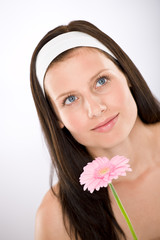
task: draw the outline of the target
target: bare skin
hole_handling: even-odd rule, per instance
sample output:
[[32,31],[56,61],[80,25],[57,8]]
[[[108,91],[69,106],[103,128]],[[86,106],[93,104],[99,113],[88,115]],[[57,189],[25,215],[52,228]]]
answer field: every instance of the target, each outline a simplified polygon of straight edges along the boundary
[[[44,197],[40,206],[37,212],[36,218],[35,235],[35,240],[57,240],[55,239],[62,240],[68,240],[70,239],[67,233],[63,223],[62,213],[61,206],[57,197],[53,195],[52,191],[50,190],[49,190]],[[58,186],[57,184],[54,188],[55,191],[58,192]]]
[[[85,145],[92,156],[107,156],[109,159],[116,155],[123,155],[130,159],[130,164],[133,171],[128,173],[126,177],[121,177],[113,182],[117,192],[131,220],[139,240],[156,240],[160,239],[160,230],[159,226],[160,220],[160,190],[159,186],[160,178],[160,123],[148,125],[144,124],[138,117],[134,101],[130,95],[127,83],[125,78],[120,71],[116,69],[110,61],[105,59],[104,55],[95,52],[83,50],[77,55],[75,54],[63,62],[54,66],[46,76],[49,90],[53,101],[62,91],[62,85],[66,89],[69,85],[75,90],[75,79],[77,79],[78,87],[73,93],[76,97],[75,103],[70,106],[59,107],[60,103],[56,103],[56,110],[62,125],[68,128],[77,141]],[[58,199],[49,191],[45,196],[38,210],[36,220],[35,240],[70,240],[63,223],[61,206]],[[119,112],[119,119],[116,126],[112,130],[106,134],[101,134],[90,131],[89,126],[93,126],[97,124],[97,120],[102,121],[102,117],[105,115],[104,119],[108,116]],[[100,88],[96,80],[96,89],[93,84],[87,88],[88,80],[92,77],[90,69],[94,69],[97,73],[99,69],[103,69],[107,67],[112,72],[108,87]],[[132,237],[111,193],[110,194],[113,210],[117,220],[127,237],[127,240],[131,240]],[[99,110],[100,104],[103,110],[103,116],[99,115],[93,118]],[[78,121],[83,114],[83,122]],[[56,185],[55,190],[58,194],[58,185]],[[59,80],[54,82],[52,76]],[[108,143],[107,148],[102,144]],[[83,77],[80,79],[81,73],[83,73]],[[87,146],[88,142],[93,144]],[[107,103],[107,110],[104,108]]]
[[[160,189],[159,185],[160,179],[160,139],[159,135],[160,129],[160,124],[156,124],[147,127],[148,135],[149,133],[148,142],[151,150],[144,154],[143,159],[147,159],[148,164],[143,164],[143,170],[137,166],[136,174],[130,173],[126,174],[129,176],[119,178],[119,180],[115,180],[113,183],[120,198],[131,220],[139,240],[160,240],[160,230],[159,226],[160,220]],[[39,208],[37,214],[36,221],[35,240],[52,240],[56,239],[63,240],[70,240],[63,223],[61,207],[58,199],[49,190],[43,200]],[[133,240],[129,230],[127,225],[118,207],[111,192],[110,194],[113,210],[115,214],[116,218],[126,235],[128,240]],[[57,193],[58,191],[58,184],[54,188]],[[147,153],[150,157],[150,161],[147,155]]]
[[[140,163],[133,167],[132,168],[135,173],[126,174],[129,176],[122,179],[122,178],[118,181],[114,181],[114,185],[121,200],[131,220],[139,240],[156,240],[160,239],[160,230],[159,226],[160,220],[160,186],[159,188],[160,176],[160,123],[154,125],[146,126],[144,131],[146,134],[139,136],[140,138],[137,144],[137,157]],[[127,239],[131,240],[132,238],[128,227],[123,217],[116,204],[112,194],[110,194],[113,209],[117,220],[124,231],[127,237]],[[146,152],[141,153],[141,149],[138,145],[141,141],[145,141],[146,137]]]

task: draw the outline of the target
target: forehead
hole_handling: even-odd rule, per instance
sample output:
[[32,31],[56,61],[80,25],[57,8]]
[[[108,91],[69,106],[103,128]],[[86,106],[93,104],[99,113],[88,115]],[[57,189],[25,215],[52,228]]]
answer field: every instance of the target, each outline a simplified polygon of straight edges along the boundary
[[48,70],[45,77],[45,89],[49,94],[52,88],[52,90],[56,90],[65,86],[67,88],[71,81],[72,85],[82,81],[83,80],[89,81],[93,76],[97,74],[101,71],[105,69],[116,70],[117,68],[113,62],[100,50],[94,49],[96,48],[81,47],[81,48],[74,49],[74,50],[70,52],[60,61],[55,62]]
[[[51,72],[56,74],[59,72],[56,70],[60,70],[59,73],[63,73],[67,68],[68,67],[77,65],[81,66],[86,60],[88,64],[89,63],[101,62],[108,59],[108,60],[112,60],[112,57],[111,57],[106,53],[99,49],[91,47],[78,47],[73,49],[72,49],[65,52],[61,54],[52,62],[48,68],[46,75],[50,74]],[[113,61],[109,61],[110,63]]]
[[69,59],[76,56],[85,54],[89,53],[102,54],[109,58],[109,59],[113,59],[109,54],[105,52],[100,49],[91,47],[75,47],[77,48],[70,49],[62,53],[55,58],[49,66],[48,69],[51,69],[49,68],[55,65],[57,65],[57,63],[59,63]]

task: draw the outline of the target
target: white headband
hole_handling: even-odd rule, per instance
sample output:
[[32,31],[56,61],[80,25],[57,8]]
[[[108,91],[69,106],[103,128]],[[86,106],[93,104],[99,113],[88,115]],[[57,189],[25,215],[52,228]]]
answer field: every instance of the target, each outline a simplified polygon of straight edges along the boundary
[[63,52],[69,49],[71,49],[75,47],[82,47],[80,46],[92,47],[100,49],[106,52],[112,56],[112,57],[116,58],[111,52],[108,48],[95,38],[85,33],[76,31],[71,31],[73,32],[69,32],[59,35],[51,40],[45,44],[38,54],[37,56],[36,65],[36,74],[43,91],[44,93],[43,83],[44,77],[47,69],[49,65],[53,60],[54,59]]

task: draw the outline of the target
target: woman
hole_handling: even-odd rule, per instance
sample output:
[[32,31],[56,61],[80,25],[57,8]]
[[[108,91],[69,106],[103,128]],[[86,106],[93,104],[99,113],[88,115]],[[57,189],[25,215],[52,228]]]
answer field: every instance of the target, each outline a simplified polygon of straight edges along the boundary
[[154,98],[143,78],[133,63],[123,51],[112,39],[90,23],[85,21],[74,21],[66,26],[60,26],[51,31],[40,41],[33,54],[31,64],[31,88],[37,111],[48,147],[54,168],[58,177],[58,182],[56,186],[51,185],[51,189],[45,196],[37,212],[35,238],[36,240],[65,239],[97,240],[106,239],[132,239],[130,232],[108,188],[102,188],[94,193],[84,192],[79,182],[79,178],[84,166],[98,156],[104,156],[111,158],[116,155],[123,155],[129,159],[132,170],[125,178],[121,177],[113,183],[131,220],[139,239],[147,240],[160,238],[159,224],[160,220],[160,190],[158,184],[160,180],[160,142],[159,138],[160,124],[160,109],[158,101]]

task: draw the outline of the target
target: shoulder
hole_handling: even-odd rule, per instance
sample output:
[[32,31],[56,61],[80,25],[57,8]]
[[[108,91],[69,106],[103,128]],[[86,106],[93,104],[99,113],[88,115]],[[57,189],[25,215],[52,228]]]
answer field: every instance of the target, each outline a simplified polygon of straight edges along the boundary
[[[70,239],[66,231],[63,223],[63,219],[61,206],[59,200],[57,196],[53,194],[52,190],[49,190],[44,197],[40,206],[38,209],[36,216],[35,236],[35,240],[58,240],[56,239],[63,240],[68,240]],[[58,185],[54,186],[53,188],[56,194],[58,193]]]

